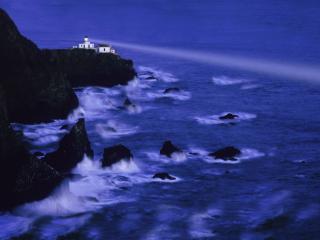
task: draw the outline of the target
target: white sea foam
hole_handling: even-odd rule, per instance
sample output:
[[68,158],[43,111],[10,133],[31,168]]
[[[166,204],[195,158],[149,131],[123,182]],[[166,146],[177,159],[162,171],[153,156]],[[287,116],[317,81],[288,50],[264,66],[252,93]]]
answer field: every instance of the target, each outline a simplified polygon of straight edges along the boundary
[[68,116],[67,120],[69,123],[73,123],[77,122],[77,120],[84,117],[85,115],[85,109],[84,111],[83,107],[80,106],[72,111],[71,112]]
[[138,127],[133,127],[111,120],[109,120],[106,124],[100,123],[96,124],[95,127],[96,132],[103,138],[106,139],[114,138],[118,138],[123,136],[135,134],[138,130]]
[[191,93],[187,91],[181,90],[177,92],[165,93],[164,94],[163,90],[159,90],[155,92],[149,92],[148,91],[147,96],[152,99],[161,98],[171,98],[175,100],[186,101],[184,100],[189,100],[191,97]]
[[145,76],[152,76],[156,79],[160,80],[164,82],[175,82],[179,81],[173,74],[163,71],[154,68],[141,66],[138,68],[140,72],[145,73]]
[[208,125],[225,124],[234,123],[246,120],[251,120],[255,118],[256,118],[256,116],[255,114],[240,112],[233,112],[233,114],[238,115],[238,117],[234,119],[230,120],[225,120],[218,118],[225,115],[229,113],[230,112],[223,112],[223,113],[216,115],[207,116],[201,117],[195,117],[198,123]]
[[41,216],[66,216],[75,214],[79,213],[83,213],[89,210],[93,210],[93,206],[87,205],[85,199],[80,198],[71,192],[69,186],[69,182],[64,182],[52,195],[48,197],[43,200],[25,204],[17,208],[16,210],[19,215],[26,216],[34,217]]
[[65,129],[61,129],[62,124],[63,126],[64,121],[60,120],[57,120],[49,123],[34,124],[30,125],[25,124],[16,124],[15,123],[14,128],[18,130],[22,130],[24,135],[29,142],[33,145],[38,146],[44,146],[57,142],[63,134],[67,132]]
[[235,160],[231,160],[215,159],[215,158],[208,155],[210,153],[206,151],[195,151],[193,152],[198,154],[193,157],[200,157],[205,161],[209,163],[213,163],[232,164],[237,164],[243,161],[258,158],[265,156],[265,154],[255,149],[249,148],[242,148],[241,150],[240,148],[241,153],[240,155],[235,157]]
[[183,162],[187,160],[187,156],[186,153],[182,152],[178,153],[178,152],[172,154],[170,158],[167,157],[158,153],[154,152],[147,152],[145,153],[150,160],[160,162],[158,161],[165,163],[179,163]]
[[232,78],[225,76],[216,76],[212,77],[212,80],[214,84],[222,86],[229,85],[233,85],[245,83],[249,82],[250,81],[246,79],[236,78]]
[[77,95],[79,99],[80,105],[82,109],[84,114],[89,120],[96,119],[104,118],[107,110],[117,109],[119,103],[109,96],[113,96],[118,95],[118,91],[114,90],[108,90],[104,88],[89,87],[82,89],[82,91],[77,91]]
[[110,166],[108,169],[114,173],[135,173],[140,172],[140,170],[136,163],[135,163],[133,159],[127,160],[124,159]]
[[205,213],[199,213],[191,216],[191,217],[189,220],[189,233],[193,239],[197,239],[210,238],[214,237],[215,235],[210,228],[206,222],[206,218],[208,218],[208,215]]

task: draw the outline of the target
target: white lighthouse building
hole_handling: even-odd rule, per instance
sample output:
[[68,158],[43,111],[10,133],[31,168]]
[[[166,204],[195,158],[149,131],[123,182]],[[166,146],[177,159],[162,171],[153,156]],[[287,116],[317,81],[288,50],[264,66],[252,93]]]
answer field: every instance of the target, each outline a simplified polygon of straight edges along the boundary
[[95,45],[95,44],[90,42],[89,38],[86,36],[85,35],[83,43],[79,43],[77,46],[73,46],[73,49],[84,49],[93,50],[97,52],[97,53],[101,53],[101,54],[105,53],[109,53],[116,54],[116,53],[115,49],[111,48],[113,47],[107,44],[98,44],[96,48]]

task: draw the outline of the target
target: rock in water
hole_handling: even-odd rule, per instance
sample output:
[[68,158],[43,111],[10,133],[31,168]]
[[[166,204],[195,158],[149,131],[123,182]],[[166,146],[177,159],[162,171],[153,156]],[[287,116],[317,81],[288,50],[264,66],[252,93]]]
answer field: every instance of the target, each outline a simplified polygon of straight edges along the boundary
[[64,136],[60,142],[58,148],[55,152],[49,153],[44,158],[47,163],[55,169],[60,172],[67,173],[79,163],[83,158],[85,153],[89,157],[93,157],[93,151],[90,144],[85,127],[85,119],[79,119],[77,123],[73,126],[69,133]]
[[163,144],[162,149],[161,147],[160,154],[163,155],[164,155],[168,157],[171,157],[172,154],[176,152],[179,153],[180,153],[183,151],[177,147],[174,145],[173,145],[171,141],[165,141]]
[[161,173],[157,173],[152,177],[155,179],[157,178],[163,180],[175,180],[176,178],[172,176],[165,172],[159,172]]
[[176,87],[171,87],[173,88],[169,88],[165,89],[163,93],[165,94],[177,92],[180,92],[180,89]]
[[109,167],[114,164],[122,160],[129,161],[133,158],[133,156],[128,148],[121,144],[110,147],[104,149],[104,150],[102,162],[102,166],[105,167]]
[[226,147],[222,149],[221,149],[209,154],[209,156],[211,156],[215,158],[216,159],[230,160],[235,161],[237,156],[241,154],[241,151],[235,147],[229,146],[230,147]]
[[224,120],[232,120],[237,118],[240,116],[230,113],[227,114],[223,116],[220,116],[219,119]]
[[127,97],[124,102],[124,104],[123,102],[124,107],[128,108],[129,107],[136,107],[136,105],[132,103],[132,101]]
[[78,106],[78,100],[69,82],[66,78],[64,73],[55,65],[49,62],[38,47],[32,42],[20,34],[17,28],[5,11],[0,8],[0,59],[1,73],[0,82],[6,95],[8,116],[11,122],[22,122],[26,123],[41,122],[46,122],[54,119],[67,117],[70,111]]

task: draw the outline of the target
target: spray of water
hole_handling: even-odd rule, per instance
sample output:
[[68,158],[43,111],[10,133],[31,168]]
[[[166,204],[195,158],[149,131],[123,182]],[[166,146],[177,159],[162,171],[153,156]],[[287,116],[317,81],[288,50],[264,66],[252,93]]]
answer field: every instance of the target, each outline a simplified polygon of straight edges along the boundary
[[247,71],[265,74],[292,79],[309,81],[317,83],[320,83],[320,66],[312,66],[295,63],[286,63],[278,61],[273,61],[262,59],[250,58],[248,57],[231,55],[219,53],[207,53],[199,51],[185,50],[163,47],[150,46],[114,41],[109,41],[98,39],[94,39],[95,42],[102,43],[108,42],[115,46],[128,49],[142,52],[174,57],[212,65],[237,69]]

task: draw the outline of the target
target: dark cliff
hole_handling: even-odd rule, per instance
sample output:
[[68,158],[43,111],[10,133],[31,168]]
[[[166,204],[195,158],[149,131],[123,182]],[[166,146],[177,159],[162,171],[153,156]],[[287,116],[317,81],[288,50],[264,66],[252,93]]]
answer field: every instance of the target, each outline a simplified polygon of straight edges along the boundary
[[13,22],[4,10],[0,9],[0,85],[2,85],[6,97],[9,122],[34,122],[49,121],[56,118],[65,118],[70,111],[78,105],[78,100],[72,89],[70,84],[62,72],[57,67],[52,65],[43,55],[41,50],[33,43],[21,35]]
[[84,86],[90,86],[94,85],[98,86],[111,87],[119,84],[124,85],[126,84],[135,77],[136,73],[133,67],[133,62],[130,60],[122,59],[120,56],[109,53],[105,54],[97,54],[94,50],[74,49],[68,50],[43,50],[43,55],[54,65],[58,66],[61,71],[65,73],[67,78],[73,87]]

